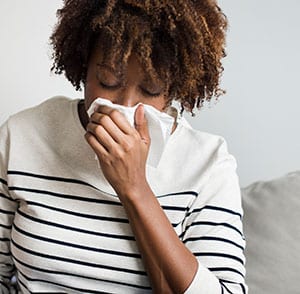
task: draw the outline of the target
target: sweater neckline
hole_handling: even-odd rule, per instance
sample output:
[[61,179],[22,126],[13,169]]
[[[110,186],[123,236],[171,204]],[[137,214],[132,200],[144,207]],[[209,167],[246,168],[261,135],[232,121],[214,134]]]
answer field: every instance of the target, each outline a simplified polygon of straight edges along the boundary
[[81,99],[79,98],[71,100],[71,103],[72,115],[74,119],[74,124],[75,122],[76,129],[79,133],[79,134],[83,136],[84,135],[86,131],[82,125],[80,119],[78,111],[78,103],[79,103]]

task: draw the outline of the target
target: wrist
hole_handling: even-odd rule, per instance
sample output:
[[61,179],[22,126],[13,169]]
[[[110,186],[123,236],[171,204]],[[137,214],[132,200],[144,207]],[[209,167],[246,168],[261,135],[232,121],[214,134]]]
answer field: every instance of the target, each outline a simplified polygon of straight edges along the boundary
[[116,191],[118,196],[123,204],[129,203],[134,204],[138,202],[142,201],[143,198],[148,197],[153,194],[153,193],[147,181],[143,180],[144,181],[139,181],[139,183],[135,185],[130,186],[128,189],[120,191]]

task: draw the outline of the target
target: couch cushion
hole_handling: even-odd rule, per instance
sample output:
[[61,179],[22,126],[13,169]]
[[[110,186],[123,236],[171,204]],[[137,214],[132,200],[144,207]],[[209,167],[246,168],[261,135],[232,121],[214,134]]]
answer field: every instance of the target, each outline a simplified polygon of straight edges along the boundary
[[242,195],[244,211],[244,230],[247,242],[247,246],[245,252],[247,260],[246,266],[247,272],[247,281],[249,288],[249,293],[262,294],[279,294],[300,293],[300,171],[290,173],[281,178],[266,182],[256,182],[247,187],[242,189]]

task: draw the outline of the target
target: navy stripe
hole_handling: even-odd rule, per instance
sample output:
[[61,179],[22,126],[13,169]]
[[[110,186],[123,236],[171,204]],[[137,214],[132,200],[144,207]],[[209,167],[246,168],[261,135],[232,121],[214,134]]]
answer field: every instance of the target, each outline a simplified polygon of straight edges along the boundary
[[[1,274],[1,277],[3,277],[10,280],[12,276],[11,273],[9,276],[6,272],[5,274]],[[7,266],[11,267],[13,265],[10,264]],[[10,273],[14,272],[11,270],[7,272],[12,272]]]
[[223,283],[234,284],[238,285],[239,283],[232,281],[230,281],[223,279],[220,278],[219,281]]
[[243,233],[235,227],[232,225],[225,222],[216,222],[204,221],[200,221],[198,222],[193,222],[191,225],[187,226],[186,230],[188,230],[190,227],[200,225],[217,226],[222,226],[235,230],[237,232],[243,237]]
[[16,213],[13,211],[11,211],[0,209],[0,213],[11,215],[14,215]]
[[24,247],[17,243],[12,238],[12,242],[15,247],[29,254],[37,256],[48,259],[52,259],[56,261],[60,261],[68,263],[71,263],[84,266],[100,268],[109,269],[109,270],[125,272],[127,273],[146,276],[146,274],[144,271],[140,271],[123,268],[118,268],[110,266],[81,261],[82,260],[75,260],[58,256],[54,256],[34,251]]
[[22,285],[22,287],[23,287],[30,293],[34,293],[32,292],[31,292],[25,284],[19,279],[18,278],[18,283]]
[[165,210],[179,211],[183,211],[183,212],[187,211],[187,208],[185,207],[172,206],[162,205],[164,206],[160,206]]
[[6,195],[2,193],[0,193],[0,197],[8,200],[13,202],[15,201]]
[[[42,194],[65,199],[69,199],[78,201],[89,202],[108,205],[122,206],[121,202],[120,202],[105,200],[90,198],[80,196],[65,194],[48,191],[36,189],[23,188],[23,187],[10,186],[9,189],[11,191],[21,191],[39,194]],[[165,210],[180,211],[187,211],[187,208],[185,207],[169,206],[165,205],[161,207]],[[174,193],[169,195],[157,196],[160,197],[164,197],[174,195]]]
[[232,259],[237,261],[243,265],[244,265],[244,261],[240,258],[236,256],[228,254],[221,253],[209,252],[194,252],[194,255],[198,257],[200,256],[204,257],[208,256],[213,257],[220,257]]
[[240,284],[242,283],[239,284],[242,289],[243,293],[244,294],[246,294],[246,289],[244,285],[245,284]]
[[[36,282],[49,284],[59,286],[65,288],[74,290],[86,293],[92,293],[105,294],[109,294],[111,293],[100,291],[84,289],[70,286],[69,286],[62,284],[54,282],[41,279],[37,279],[31,278],[26,275],[19,270],[18,272],[27,280],[32,282]],[[48,291],[47,293],[49,293]]]
[[226,289],[227,292],[231,294],[235,294],[232,292],[231,293],[231,289],[230,291],[226,285],[224,285],[224,283],[220,280],[219,280],[221,284],[221,287]]
[[244,275],[240,272],[237,270],[233,268],[227,267],[215,267],[211,268],[207,268],[211,271],[214,272],[218,272],[227,271],[234,272],[243,277],[244,279]]
[[59,208],[43,204],[31,201],[28,201],[26,202],[28,206],[37,206],[63,213],[72,215],[84,218],[96,219],[99,220],[112,222],[129,223],[128,219],[118,218],[108,217],[104,217],[96,215],[85,214]]
[[[78,184],[88,186],[104,193],[108,195],[114,196],[118,196],[117,195],[108,193],[99,189],[96,187],[88,183],[81,180],[76,179],[59,177],[55,176],[49,176],[28,172],[20,171],[10,170],[6,173],[12,175],[18,175],[32,177],[48,180],[53,181],[58,181],[68,183]],[[185,191],[181,192],[177,192],[160,195],[156,196],[160,198],[163,197],[181,195],[189,195],[198,196],[198,193],[194,191]]]
[[114,205],[118,206],[122,206],[122,204],[120,202],[104,200],[97,199],[84,197],[80,196],[71,195],[42,190],[36,189],[32,189],[20,187],[10,186],[9,189],[10,191],[14,191],[14,190],[27,192],[40,194],[44,194],[56,197],[74,200],[86,202],[98,203],[103,204]]
[[13,226],[15,230],[22,234],[34,239],[40,240],[45,242],[57,244],[64,246],[66,246],[76,248],[83,250],[93,251],[95,252],[121,256],[136,258],[141,258],[141,255],[139,254],[122,252],[118,251],[108,250],[80,245],[66,242],[44,237],[38,236],[34,234],[25,231],[18,227],[14,224]]
[[76,277],[89,280],[99,281],[111,283],[119,285],[122,285],[135,288],[142,289],[150,289],[148,290],[152,289],[149,287],[133,284],[125,283],[114,281],[101,279],[93,277],[84,276],[73,273],[64,272],[60,271],[55,271],[49,270],[42,268],[36,267],[26,263],[13,256],[14,259],[20,264],[26,267],[36,271],[48,273],[55,275],[60,275]]
[[13,264],[9,263],[1,263],[1,265],[6,267],[5,270],[5,272],[8,274],[1,274],[1,276],[6,278],[11,279],[11,278],[15,271],[15,268]]
[[10,225],[8,225],[0,224],[0,227],[11,230],[12,226]]
[[237,283],[235,282],[222,279],[219,279],[222,284],[224,283],[231,284],[239,285],[241,288],[243,292],[243,294],[246,294],[246,289],[244,285],[240,283]]
[[[2,265],[6,266],[7,267],[12,267],[13,265],[9,263],[3,263]],[[8,272],[14,272],[14,268],[11,268],[11,270],[5,270]]]
[[68,183],[78,184],[88,186],[97,190],[99,190],[99,189],[92,185],[88,183],[81,180],[76,179],[59,177],[55,176],[49,176],[38,174],[27,172],[21,171],[9,170],[8,169],[7,174],[14,175],[18,175],[37,178],[53,181],[56,181]]
[[201,212],[203,210],[209,210],[220,211],[225,212],[230,214],[239,216],[242,220],[242,216],[241,213],[236,212],[232,210],[222,207],[215,206],[209,205],[203,206],[205,207],[195,209],[187,214],[187,216],[190,216],[192,214]]
[[179,223],[172,223],[170,224],[174,227],[172,228],[175,228],[180,225],[182,224],[181,220]]
[[206,236],[203,236],[199,237],[191,237],[184,240],[183,241],[184,244],[189,243],[187,242],[202,241],[200,240],[207,241],[216,241],[228,243],[233,245],[241,249],[242,250],[244,250],[244,247],[228,239],[217,237]]
[[177,192],[165,194],[156,196],[157,197],[159,198],[171,196],[182,195],[191,195],[195,197],[199,196],[198,195],[198,193],[193,191],[184,191],[180,192]]
[[1,178],[0,179],[0,183],[1,183],[7,186],[7,181]]
[[28,215],[20,210],[19,210],[16,212],[25,218],[30,219],[31,221],[43,224],[60,228],[67,230],[74,231],[86,234],[94,235],[104,237],[119,239],[134,241],[136,239],[132,236],[128,236],[112,234],[103,233],[87,230],[74,227],[72,227],[53,222],[47,221]]
[[0,279],[0,284],[6,288],[7,290],[8,291],[9,291],[9,287],[2,281]]

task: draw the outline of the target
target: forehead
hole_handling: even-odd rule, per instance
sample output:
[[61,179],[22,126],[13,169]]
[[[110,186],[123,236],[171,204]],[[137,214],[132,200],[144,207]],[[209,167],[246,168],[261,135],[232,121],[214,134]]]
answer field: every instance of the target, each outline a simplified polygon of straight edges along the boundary
[[143,41],[143,39],[134,41],[130,46],[127,42],[124,43],[125,36],[120,36],[120,39],[112,36],[111,33],[104,29],[102,29],[95,37],[93,46],[92,47],[92,51],[99,51],[97,55],[102,55],[102,59],[111,64],[117,66],[117,65],[125,67],[127,59],[131,54],[135,54],[143,65],[149,67],[150,62],[151,63],[153,70],[158,73],[166,72],[169,70],[170,64],[167,51],[169,52],[167,48],[159,42],[153,42],[152,44],[148,44],[148,48],[145,48],[146,45]]
[[113,52],[108,52],[104,50],[102,46],[97,45],[93,49],[90,60],[90,66],[94,66],[96,65],[99,71],[108,71],[118,77],[122,78],[129,74],[136,76],[136,79],[144,79],[153,82],[158,83],[162,83],[162,79],[159,76],[154,68],[152,71],[147,71],[146,66],[142,64],[137,54],[133,51],[125,58]]

